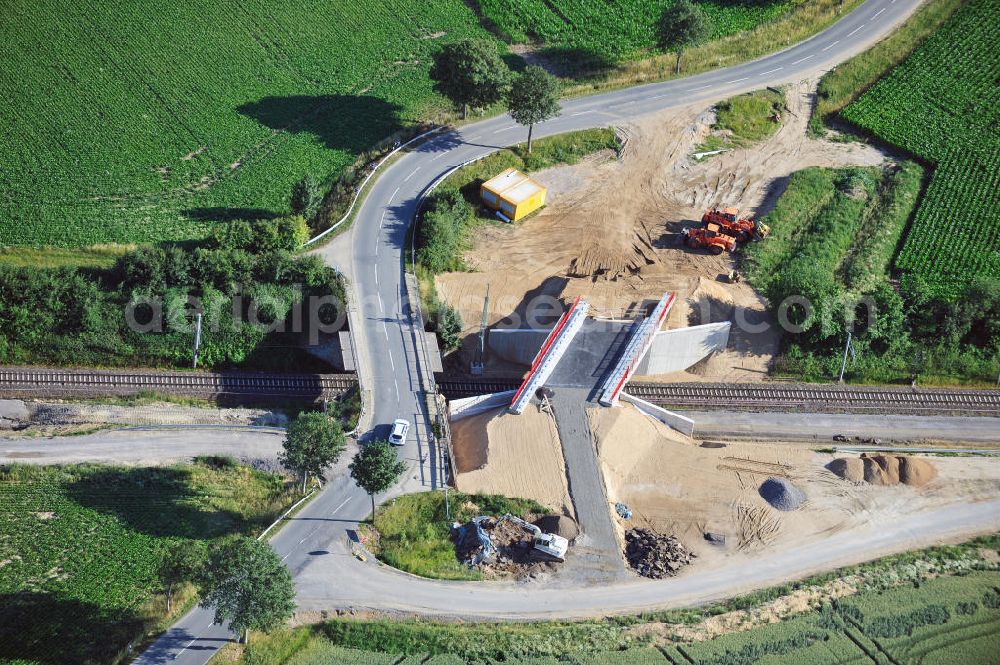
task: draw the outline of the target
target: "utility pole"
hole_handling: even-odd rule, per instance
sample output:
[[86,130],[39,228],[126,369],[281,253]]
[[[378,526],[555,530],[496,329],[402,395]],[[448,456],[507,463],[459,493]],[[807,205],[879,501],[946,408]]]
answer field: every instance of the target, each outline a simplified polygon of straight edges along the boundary
[[852,335],[851,331],[848,331],[848,336],[843,355],[842,364],[838,381],[839,383],[843,383],[843,379],[846,367],[847,356],[851,346],[851,339]]
[[198,350],[200,345],[202,322],[202,313],[200,312],[196,314],[196,327],[193,348],[193,368],[197,369],[198,355]]
[[484,299],[484,304],[482,313],[478,344],[471,367],[471,373],[474,375],[480,375],[484,372],[485,350],[485,339],[488,323],[489,285],[487,285],[486,295]]

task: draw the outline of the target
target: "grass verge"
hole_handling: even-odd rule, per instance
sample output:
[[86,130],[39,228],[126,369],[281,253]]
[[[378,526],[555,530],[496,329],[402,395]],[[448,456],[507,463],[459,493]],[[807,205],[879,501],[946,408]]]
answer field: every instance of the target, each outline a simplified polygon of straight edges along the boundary
[[[705,607],[650,613],[639,616],[572,622],[502,623],[441,623],[421,621],[357,620],[337,619],[253,639],[241,662],[304,665],[332,662],[355,664],[429,663],[433,665],[506,662],[521,665],[562,662],[609,665],[675,662],[720,665],[758,661],[830,664],[865,659],[862,643],[874,653],[886,643],[884,617],[905,613],[913,635],[901,635],[893,646],[913,654],[933,652],[935,662],[990,662],[961,660],[964,639],[971,639],[977,654],[984,647],[983,636],[1000,630],[1000,575],[996,560],[1000,534],[952,545],[893,556]],[[681,636],[684,628],[729,625],[726,634],[695,643]],[[793,603],[764,608],[765,604],[783,600],[797,590],[804,609],[788,611]],[[836,597],[819,594],[817,586],[836,579],[844,580]],[[926,611],[933,606],[945,606],[949,616],[942,624],[940,610]]]
[[712,127],[712,132],[701,145],[696,148],[694,152],[704,152],[750,146],[766,139],[774,134],[780,126],[782,114],[787,110],[783,93],[775,89],[769,88],[728,99],[716,105],[716,121]]
[[818,86],[816,103],[809,124],[810,131],[815,137],[825,134],[825,123],[860,96],[891,69],[903,61],[928,37],[948,20],[956,10],[964,4],[965,0],[936,0],[924,4],[901,26],[885,39],[862,53],[836,67],[822,78]]
[[379,509],[376,520],[376,531],[365,525],[360,528],[361,536],[367,547],[382,561],[401,570],[428,578],[460,580],[481,580],[480,574],[458,561],[450,535],[451,523],[455,521],[464,522],[478,515],[501,515],[507,512],[523,518],[529,513],[548,513],[545,508],[533,501],[492,495],[468,495],[456,492],[449,493],[451,519],[446,518],[445,495],[439,491],[400,496]]
[[135,249],[137,245],[117,244],[104,244],[77,248],[59,247],[8,247],[0,248],[0,264],[20,268],[93,268],[104,269],[111,268],[122,255]]
[[51,663],[119,663],[134,655],[128,649],[166,627],[190,602],[194,591],[189,588],[168,616],[155,572],[171,543],[185,539],[208,541],[239,533],[251,535],[262,530],[298,497],[280,476],[243,467],[231,460],[207,458],[190,465],[144,468],[86,465],[58,467],[6,466],[0,468],[0,661]]

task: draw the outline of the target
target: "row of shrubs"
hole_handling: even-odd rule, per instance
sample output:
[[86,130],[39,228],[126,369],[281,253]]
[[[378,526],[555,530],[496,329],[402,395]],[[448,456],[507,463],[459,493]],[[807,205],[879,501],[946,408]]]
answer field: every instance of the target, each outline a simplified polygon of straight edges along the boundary
[[[201,303],[205,317],[199,359],[201,366],[287,369],[303,358],[298,343],[310,335],[310,319],[303,310],[310,296],[331,297],[338,303],[345,301],[342,277],[316,257],[294,254],[310,231],[301,217],[274,220],[222,222],[209,239],[200,243],[145,246],[125,254],[108,270],[77,268],[35,269],[0,266],[0,362],[105,366],[176,366],[190,364],[193,339],[191,323],[196,297]],[[303,322],[299,332],[274,332],[281,322],[293,315]],[[340,314],[337,303],[323,304],[320,321],[333,322]]]

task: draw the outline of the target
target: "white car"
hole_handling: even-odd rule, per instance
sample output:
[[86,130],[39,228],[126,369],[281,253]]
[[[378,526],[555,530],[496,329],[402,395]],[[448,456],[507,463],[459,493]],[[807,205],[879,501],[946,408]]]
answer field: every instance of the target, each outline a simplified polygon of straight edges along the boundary
[[390,444],[394,446],[400,446],[404,445],[411,424],[406,420],[402,419],[398,419],[394,421],[391,432],[388,439]]

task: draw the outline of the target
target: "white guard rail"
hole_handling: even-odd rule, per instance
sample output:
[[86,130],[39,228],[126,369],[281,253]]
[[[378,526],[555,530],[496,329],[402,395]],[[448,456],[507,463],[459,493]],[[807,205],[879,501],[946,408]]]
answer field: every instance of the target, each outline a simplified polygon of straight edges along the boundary
[[549,334],[535,358],[529,372],[511,402],[510,412],[516,414],[522,413],[537,389],[543,385],[583,324],[589,308],[588,302],[578,297],[563,315]]
[[599,400],[602,405],[613,406],[617,404],[622,390],[651,346],[654,336],[660,328],[676,299],[676,292],[665,293],[650,316],[641,322],[632,334],[620,359],[605,381],[602,387],[602,394]]

